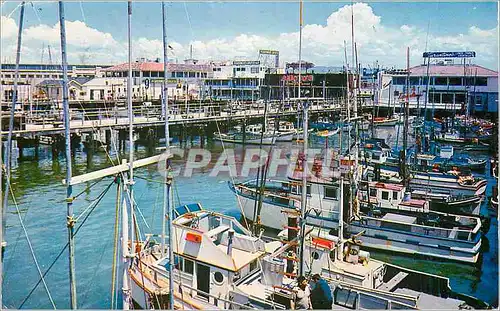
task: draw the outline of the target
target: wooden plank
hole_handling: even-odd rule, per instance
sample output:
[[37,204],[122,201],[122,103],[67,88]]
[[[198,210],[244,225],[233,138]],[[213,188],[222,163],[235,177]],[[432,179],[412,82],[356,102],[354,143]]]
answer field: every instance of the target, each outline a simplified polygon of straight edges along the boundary
[[[124,164],[117,165],[107,168],[85,174],[77,176],[71,177],[71,185],[75,185],[86,182],[106,177],[111,176],[117,175],[118,173],[125,172],[129,170],[129,163],[122,163]],[[157,163],[161,160],[164,160],[172,156],[169,152],[167,155],[163,154],[150,157],[134,161],[133,168],[138,168],[156,163]],[[66,183],[66,179],[63,179],[62,183],[65,185]]]

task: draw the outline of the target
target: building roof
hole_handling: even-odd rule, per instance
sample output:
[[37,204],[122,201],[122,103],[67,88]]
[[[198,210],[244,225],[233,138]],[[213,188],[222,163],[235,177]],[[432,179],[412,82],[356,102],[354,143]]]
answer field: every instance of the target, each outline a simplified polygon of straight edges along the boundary
[[[59,79],[46,79],[48,80],[44,80],[37,85],[39,86],[58,86],[62,87],[63,80]],[[89,77],[77,77],[75,78],[70,78],[68,81],[68,83],[75,82],[81,85],[93,79]]]
[[[197,71],[208,72],[212,70],[212,66],[205,64],[183,64],[167,63],[167,70],[170,72],[175,71],[179,71],[190,72]],[[132,71],[143,71],[164,72],[163,63],[155,62],[133,62],[132,65]],[[117,65],[105,69],[105,71],[110,72],[119,72],[128,71],[128,63],[125,63]]]
[[[460,77],[464,76],[464,65],[432,65],[432,63],[429,67],[429,76],[455,76]],[[474,76],[489,77],[498,76],[498,72],[481,66],[472,64],[465,67],[466,68],[465,75],[468,76]],[[420,65],[410,68],[410,76],[427,76],[427,65]]]
[[[62,70],[61,64],[20,64],[19,67],[20,70],[25,70],[42,71],[53,70],[58,71]],[[68,70],[72,70],[74,66],[77,69],[95,69],[99,67],[104,68],[110,67],[110,65],[88,64],[89,65],[81,64],[77,65],[73,64],[68,64]],[[0,66],[2,70],[15,70],[16,64],[1,64]]]

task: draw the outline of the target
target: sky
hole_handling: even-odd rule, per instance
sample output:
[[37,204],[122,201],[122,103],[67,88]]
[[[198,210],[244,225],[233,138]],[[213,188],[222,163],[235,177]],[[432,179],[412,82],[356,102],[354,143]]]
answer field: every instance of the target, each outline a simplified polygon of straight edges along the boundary
[[[348,62],[352,63],[351,14],[354,14],[354,35],[359,61],[365,67],[379,65],[387,67],[404,67],[406,63],[406,48],[410,47],[410,64],[415,65],[422,63],[423,51],[476,51],[475,63],[493,69],[498,70],[498,35],[497,2],[366,2],[310,2],[305,0],[303,12],[302,59],[320,66],[342,66],[345,62],[345,45],[347,50]],[[169,44],[172,48],[169,52],[169,60],[181,62],[189,56],[189,49],[192,44],[194,58],[202,60],[258,59],[258,49],[270,49],[279,50],[281,63],[298,60],[299,2],[177,2],[167,3],[167,35]],[[127,61],[127,2],[103,2],[69,1],[65,3],[68,63],[115,64]],[[48,44],[50,47],[53,63],[60,62],[60,44],[57,2],[30,2],[26,5],[22,41],[21,63],[48,62]],[[132,58],[163,58],[161,2],[134,2],[132,18]],[[1,1],[1,62],[14,62],[20,9],[18,1]]]

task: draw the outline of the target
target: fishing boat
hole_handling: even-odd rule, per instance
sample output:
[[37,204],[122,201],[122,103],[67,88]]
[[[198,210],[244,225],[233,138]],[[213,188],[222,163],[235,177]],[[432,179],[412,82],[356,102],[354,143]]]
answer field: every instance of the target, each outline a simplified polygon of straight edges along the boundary
[[487,180],[483,178],[473,176],[472,174],[466,175],[460,175],[460,173],[455,171],[450,171],[445,173],[439,172],[424,172],[414,171],[412,174],[409,185],[412,190],[421,190],[430,192],[468,196],[474,195],[481,196],[485,193],[487,185]]
[[412,197],[419,199],[424,199],[429,201],[431,210],[443,212],[448,213],[454,213],[462,215],[480,215],[480,210],[482,201],[482,197],[477,195],[465,196],[430,192],[430,191],[415,190],[411,192]]
[[[199,203],[180,206],[175,209],[176,218],[173,222],[174,229],[173,262],[161,252],[160,245],[152,239],[135,244],[140,249],[130,269],[132,284],[131,290],[134,303],[144,309],[168,309],[169,281],[166,267],[172,264],[174,271],[174,309],[289,309],[293,307],[298,262],[289,257],[294,247],[288,240],[265,242],[261,238],[253,236],[235,218],[203,209]],[[397,307],[407,309],[418,309],[438,302],[452,309],[468,306],[472,308],[488,307],[484,303],[474,298],[452,291],[447,278],[419,272],[371,259],[368,252],[361,250],[355,241],[342,242],[335,236],[330,235],[327,230],[308,227],[304,245],[305,266],[310,267],[307,274],[320,273],[328,282],[334,298],[332,308],[347,307],[354,309],[393,309]],[[347,297],[350,292],[357,294],[354,302]]]
[[[364,202],[365,206],[371,205],[383,211],[389,212],[395,210],[408,214],[416,214],[427,213],[433,211],[441,212],[464,215],[479,215],[482,198],[478,196],[463,197],[415,190],[411,191],[401,184],[386,183],[375,181],[361,183],[364,187],[364,192],[365,200],[359,202]],[[367,201],[367,191],[370,191],[370,202]],[[413,203],[417,206],[421,206],[421,209],[414,207]]]
[[397,118],[383,117],[375,117],[373,120],[373,126],[395,126],[399,121],[399,119]]
[[254,124],[246,126],[245,133],[237,130],[232,132],[224,133],[214,132],[214,139],[219,141],[229,143],[246,144],[271,145],[275,144],[277,136],[272,133],[267,131],[262,133],[263,128],[262,124]]
[[336,124],[335,124],[328,119],[330,118],[324,117],[319,117],[316,122],[312,122],[310,123],[310,127],[319,131],[326,130],[330,130],[336,127]]
[[[357,216],[350,220],[347,230],[350,234],[356,234],[365,230],[362,240],[367,247],[403,253],[471,263],[475,263],[478,259],[481,242],[481,220],[475,217],[435,212],[429,211],[429,202],[424,200],[403,201],[404,189],[391,184],[389,187],[398,187],[379,195],[381,199],[386,197],[390,201],[397,196],[398,205],[390,212],[371,212],[366,214],[354,212]],[[347,172],[346,168],[337,168],[338,176],[329,177],[320,176],[321,169],[317,168],[314,176],[308,176],[308,184],[307,189],[309,212],[306,223],[332,229],[338,228],[340,209],[344,199],[339,196],[342,187],[349,187],[350,183],[341,181],[342,171]],[[278,230],[287,224],[286,214],[297,210],[300,203],[301,189],[299,185],[302,173],[300,169],[294,171],[293,175],[288,177],[288,181],[268,180],[265,184],[260,220],[262,225],[271,228]],[[255,186],[255,180],[241,183],[229,183],[230,188],[239,196],[245,218],[254,219],[255,205],[258,190]],[[418,216],[409,216],[399,211],[410,212],[415,214],[422,213]]]
[[416,154],[417,166],[422,170],[429,170],[440,171],[457,170],[464,171],[468,170],[483,171],[486,166],[486,159],[474,159],[464,155],[455,155],[453,146],[440,146],[438,155],[423,153]]

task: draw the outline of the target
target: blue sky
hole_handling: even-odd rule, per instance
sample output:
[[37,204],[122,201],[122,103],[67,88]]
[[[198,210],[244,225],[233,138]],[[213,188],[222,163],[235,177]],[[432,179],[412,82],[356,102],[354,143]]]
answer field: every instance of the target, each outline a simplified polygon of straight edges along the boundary
[[[384,43],[366,37],[364,42],[362,34],[370,27],[381,30],[374,35],[386,39],[392,49],[404,50],[404,46],[396,46],[394,42],[398,41],[402,44],[414,44],[414,50],[419,52],[424,49],[428,26],[430,22],[429,35],[429,49],[438,49],[450,47],[454,49],[480,46],[477,62],[493,68],[497,67],[496,35],[492,43],[491,35],[496,33],[497,21],[497,2],[444,3],[434,2],[412,3],[370,2],[356,12],[364,11],[355,22],[359,38],[360,54],[364,51],[369,61],[377,60],[387,62],[397,54],[389,53],[384,57]],[[298,31],[298,3],[288,2],[175,2],[168,4],[168,31],[169,41],[178,43],[176,57],[181,59],[186,56],[190,42],[199,41],[195,46],[195,56],[214,58],[225,56],[216,54],[233,50],[230,47],[239,36],[242,45],[246,45],[246,39],[250,41],[249,48],[279,42],[280,46],[274,48],[294,49],[286,40],[297,41],[292,35]],[[84,21],[87,27],[109,34],[123,46],[126,42],[127,2],[66,2],[65,7],[68,21]],[[133,7],[133,40],[143,40],[144,50],[150,44],[156,48],[161,38],[161,4],[157,2],[134,2]],[[327,31],[323,35],[333,34],[331,40],[335,40],[335,31],[346,32],[337,22],[327,29],[327,18],[351,3],[322,3],[305,1],[304,6],[304,25],[320,25]],[[34,27],[42,23],[51,27],[58,22],[57,3],[35,3],[40,21],[35,14],[33,8],[27,7],[25,28]],[[326,37],[318,40],[322,44],[317,53],[305,51],[305,56],[321,65],[338,65],[342,60],[341,54],[336,47],[330,46]],[[317,47],[315,36],[316,27],[310,26],[309,40],[304,39],[306,49]],[[6,16],[16,7],[18,2],[7,2],[2,5],[2,15]],[[98,50],[92,58],[97,59],[105,55],[100,47],[90,46],[89,51]],[[239,50],[234,56],[249,57],[256,55],[257,50],[247,52]],[[399,33],[402,38],[398,38],[398,32],[404,24],[413,31]],[[283,58],[293,58],[294,53],[282,50]],[[150,57],[154,53],[138,49],[137,53]],[[240,38],[242,34],[258,36],[258,38]],[[214,51],[214,44],[228,47]],[[339,20],[348,13],[346,9],[338,15]],[[10,16],[17,22],[18,12]],[[325,52],[332,58],[320,57]],[[488,36],[479,31],[489,31]],[[481,36],[484,41],[474,41]],[[369,51],[376,44],[377,50]],[[371,20],[373,24],[365,23],[366,20]],[[8,55],[9,51],[2,51],[4,55]],[[404,58],[404,54],[398,53],[399,57]],[[114,61],[118,61],[118,58],[109,57]],[[32,50],[36,50],[33,42]]]

